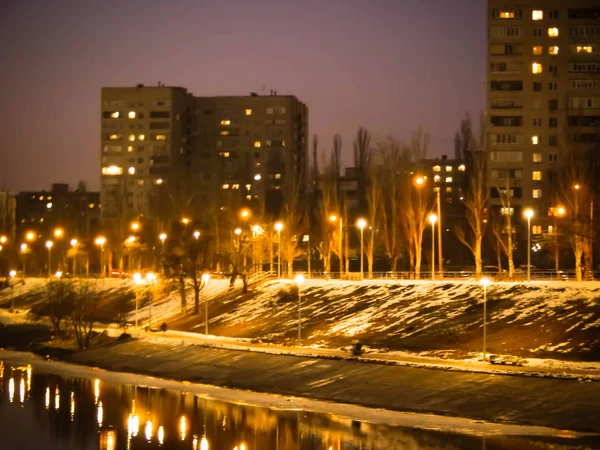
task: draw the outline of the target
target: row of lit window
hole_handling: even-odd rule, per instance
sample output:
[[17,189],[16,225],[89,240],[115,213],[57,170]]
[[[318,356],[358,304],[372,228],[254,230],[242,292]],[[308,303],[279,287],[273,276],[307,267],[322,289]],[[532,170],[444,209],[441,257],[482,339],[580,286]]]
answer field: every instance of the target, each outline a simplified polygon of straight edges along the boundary
[[[435,172],[440,172],[442,168],[438,165],[435,166],[434,165],[432,170]],[[453,166],[445,166],[445,171],[448,172],[452,172],[453,170]],[[458,167],[458,171],[465,171],[465,165],[459,165]]]
[[[110,165],[102,168],[102,174],[105,175],[122,175],[123,173],[123,168],[119,166],[114,165]],[[132,166],[127,169],[127,173],[130,175],[134,175],[136,172],[136,168]]]
[[[41,195],[40,197],[39,195],[39,200],[42,201],[45,199],[48,200],[52,200],[52,196],[50,195],[46,196]],[[34,194],[31,198],[33,201],[36,197]]]
[[[494,10],[493,16],[496,18],[505,19],[509,19],[522,18],[521,10],[510,9],[512,10]],[[532,20],[537,21],[544,19],[544,10],[532,10]],[[556,19],[558,16],[557,11],[550,11],[550,19]]]
[[[549,46],[548,49],[548,54],[551,55],[555,56],[559,54],[559,47],[557,46]],[[533,54],[534,55],[538,56],[543,54],[543,46],[533,46],[532,50]]]
[[[152,136],[153,140],[160,141],[165,141],[168,137],[164,134],[157,134]],[[108,135],[108,139],[111,140],[121,140],[123,135],[119,134],[113,133]],[[136,140],[136,135],[135,134],[131,134],[128,136],[128,140],[132,142]],[[142,141],[144,141],[146,137],[145,134],[140,134],[138,135],[137,136],[137,140]]]
[[[435,175],[434,178],[434,182],[439,183],[441,179],[442,178],[438,175]],[[446,183],[451,183],[453,182],[453,178],[451,177],[446,177],[445,180]]]

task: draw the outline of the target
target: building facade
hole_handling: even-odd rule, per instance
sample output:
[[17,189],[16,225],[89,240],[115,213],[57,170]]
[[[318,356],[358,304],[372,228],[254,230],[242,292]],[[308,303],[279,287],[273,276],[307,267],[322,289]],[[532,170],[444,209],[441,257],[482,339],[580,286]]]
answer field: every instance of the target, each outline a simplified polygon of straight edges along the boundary
[[[594,0],[525,0],[517,2],[502,0],[488,0],[487,117],[488,157],[487,181],[492,205],[502,214],[514,214],[518,223],[522,222],[522,207],[532,207],[535,212],[532,229],[534,235],[550,232],[548,214],[556,200],[561,163],[566,151],[582,151],[600,143],[600,5]],[[507,197],[510,201],[510,209],[505,207]]]
[[[268,96],[251,95],[247,96],[195,97],[184,88],[163,86],[151,87],[132,87],[102,89],[101,186],[103,220],[145,218],[151,219],[166,215],[186,212],[197,214],[209,206],[251,207],[256,211],[277,214],[281,206],[283,190],[290,189],[306,170],[308,110],[295,96],[281,96],[273,92]],[[175,197],[181,205],[174,206]]]

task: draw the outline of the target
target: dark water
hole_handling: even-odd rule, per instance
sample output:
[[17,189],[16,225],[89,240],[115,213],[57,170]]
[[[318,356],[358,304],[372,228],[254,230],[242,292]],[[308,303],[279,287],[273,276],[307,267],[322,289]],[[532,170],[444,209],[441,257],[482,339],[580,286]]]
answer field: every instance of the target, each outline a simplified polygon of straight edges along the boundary
[[333,450],[351,449],[372,450],[403,449],[542,449],[573,448],[577,444],[582,448],[591,448],[592,441],[551,441],[547,439],[518,437],[490,437],[484,438],[357,422],[335,416],[292,411],[282,411],[223,402],[206,400],[190,393],[138,386],[111,384],[98,380],[78,378],[64,378],[57,375],[37,372],[29,366],[17,366],[0,362],[0,449],[96,449],[105,450],[128,449],[249,450],[310,450],[314,449]]

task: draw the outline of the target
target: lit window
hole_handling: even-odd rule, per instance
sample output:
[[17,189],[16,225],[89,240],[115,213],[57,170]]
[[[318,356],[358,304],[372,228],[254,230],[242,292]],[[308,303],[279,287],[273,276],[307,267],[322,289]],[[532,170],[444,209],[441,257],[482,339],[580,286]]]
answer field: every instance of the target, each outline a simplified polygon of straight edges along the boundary
[[499,16],[500,18],[505,19],[511,19],[515,17],[515,12],[513,11],[500,11]]
[[89,205],[88,205],[90,209],[93,209],[95,207],[95,203],[89,203]]
[[128,173],[131,175],[135,174],[135,168],[133,167],[129,167],[128,169]]
[[538,145],[539,143],[539,136],[532,136],[532,144],[534,145]]
[[548,52],[551,55],[558,55],[559,53],[559,47],[557,46],[550,46]]
[[532,64],[532,73],[534,74],[538,74],[542,73],[542,64],[535,62],[533,63]]
[[132,152],[134,151],[134,147],[132,146],[128,146],[127,149],[128,152]]
[[452,177],[446,177],[445,182],[448,183],[452,183],[453,180]]
[[165,141],[167,137],[166,136],[165,134],[158,134],[155,136],[155,140],[158,141]]
[[279,174],[275,174],[275,179],[281,179],[281,174],[277,173]]
[[138,136],[138,140],[143,141],[145,139],[145,135],[143,134],[139,134]]
[[261,142],[259,141],[255,141],[254,143],[254,147],[256,148],[260,148],[261,146]]
[[539,181],[542,179],[542,172],[540,171],[533,171],[532,174],[532,180]]
[[558,28],[554,27],[548,29],[548,36],[551,37],[557,37],[559,36],[559,32]]
[[239,189],[239,184],[233,184],[232,187],[232,189],[237,190]]
[[224,190],[230,189],[229,188],[229,184],[223,184],[221,188]]
[[548,228],[548,234],[553,234],[554,232],[554,227],[551,225],[549,225]]
[[53,204],[51,203],[53,202],[50,202],[46,204],[47,209],[51,209]]
[[541,46],[533,46],[533,55],[538,55],[538,56],[543,54],[543,47]]
[[252,196],[251,195],[247,195],[246,198],[246,200],[251,200]]
[[245,115],[248,116],[252,115],[252,109],[246,109],[245,111]]
[[109,136],[109,140],[117,140],[121,139],[121,135],[117,134],[110,134]]
[[576,47],[577,53],[592,53],[592,47],[590,46],[578,46]]
[[142,186],[144,185],[144,181],[146,180],[141,179],[139,180],[137,180],[137,184],[138,186]]
[[220,123],[222,125],[230,125],[231,121],[229,120],[221,120]]
[[434,166],[433,169],[434,172],[439,172],[441,171],[441,167],[438,165],[436,166]]
[[246,190],[250,191],[251,189],[251,184],[246,184]]
[[540,153],[534,153],[532,159],[534,163],[541,163],[542,161],[542,154]]
[[466,168],[464,164],[462,166],[461,164],[458,168],[458,171],[460,171],[464,172]]
[[161,178],[157,179],[153,182],[157,185],[159,185],[163,184],[164,180],[163,182],[163,179],[159,179]]
[[502,207],[504,208],[501,208],[501,214],[504,215],[513,215],[514,213],[514,208],[510,207],[511,208],[506,207]]
[[230,157],[230,153],[228,152],[221,152],[220,155],[221,156],[225,158],[229,158]]
[[48,195],[50,196],[47,196],[47,200],[52,200],[52,196]]
[[448,193],[452,193],[453,189],[453,188],[448,186],[447,188],[446,186],[445,192]]
[[121,175],[123,172],[122,168],[114,165],[110,165],[112,166],[104,167],[102,169],[102,174],[105,175]]
[[39,199],[41,201],[43,201],[44,200],[44,196],[40,196]]
[[540,189],[533,189],[532,197],[537,199],[542,197],[542,190]]
[[542,20],[543,18],[543,11],[541,10],[533,10],[532,13],[532,20],[536,21],[537,20]]
[[434,178],[434,182],[438,183],[439,181],[440,183],[440,178],[442,178],[438,175],[435,175]]
[[532,228],[532,234],[538,234],[536,235],[542,234],[542,226],[540,225],[533,225]]
[[453,171],[453,167],[451,166],[446,166],[446,172],[451,172]]
[[120,114],[119,112],[114,112],[109,115],[113,118],[119,118]]
[[227,130],[223,130],[218,133],[222,136],[227,136],[229,135],[229,131]]
[[254,176],[254,180],[259,181],[261,180],[261,175],[259,174],[257,174]]
[[136,112],[134,111],[130,111],[128,114],[128,118],[131,119],[135,119],[136,117]]
[[281,146],[284,147],[286,145],[285,140],[282,140],[281,142]]

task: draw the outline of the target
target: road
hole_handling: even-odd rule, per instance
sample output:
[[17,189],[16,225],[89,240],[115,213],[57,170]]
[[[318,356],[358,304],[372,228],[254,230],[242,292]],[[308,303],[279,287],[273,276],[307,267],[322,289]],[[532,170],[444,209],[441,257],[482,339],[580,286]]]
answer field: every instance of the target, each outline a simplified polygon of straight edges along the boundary
[[297,396],[404,411],[426,412],[477,419],[600,433],[600,422],[597,413],[600,408],[600,383],[548,378],[520,377],[469,372],[448,371],[393,365],[371,364],[365,362],[282,355],[161,342],[135,340],[75,354],[73,362],[119,371],[147,374],[158,377],[211,384],[255,391]]

